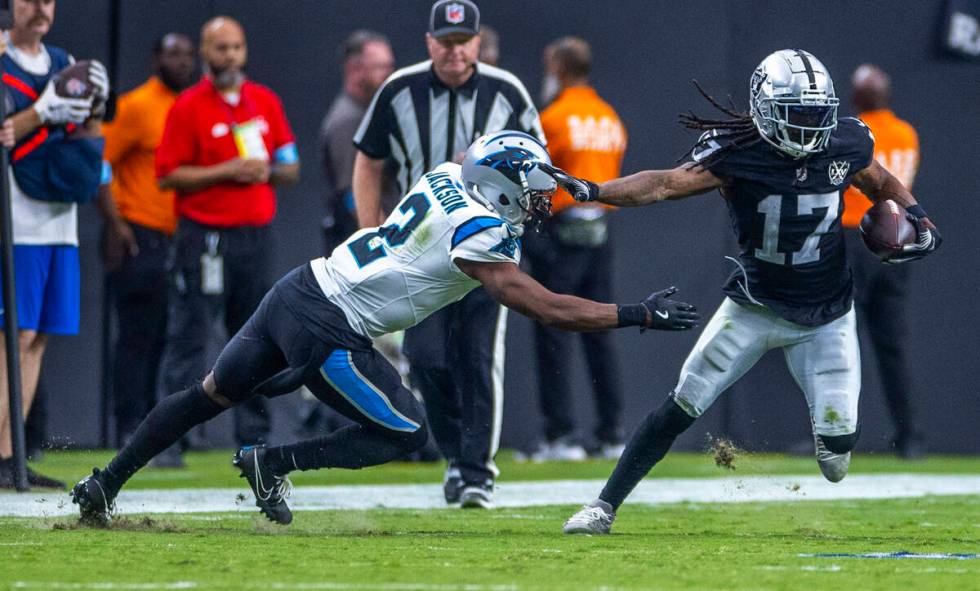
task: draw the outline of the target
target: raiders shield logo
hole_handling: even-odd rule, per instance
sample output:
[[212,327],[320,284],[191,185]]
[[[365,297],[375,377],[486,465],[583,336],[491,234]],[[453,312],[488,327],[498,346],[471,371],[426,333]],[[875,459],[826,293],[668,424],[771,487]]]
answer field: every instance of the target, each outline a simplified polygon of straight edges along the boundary
[[796,173],[797,181],[798,183],[802,183],[807,180],[808,174],[807,167],[804,165],[797,169]]
[[446,21],[451,24],[461,24],[465,19],[465,7],[461,4],[452,3],[446,6]]
[[849,169],[849,161],[832,161],[828,168],[829,181],[835,186],[843,183]]

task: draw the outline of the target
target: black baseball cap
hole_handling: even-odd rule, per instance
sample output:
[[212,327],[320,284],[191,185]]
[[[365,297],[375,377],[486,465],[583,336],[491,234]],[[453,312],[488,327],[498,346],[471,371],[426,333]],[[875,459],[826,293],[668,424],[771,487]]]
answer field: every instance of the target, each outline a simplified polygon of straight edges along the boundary
[[433,4],[430,15],[429,32],[433,37],[441,37],[452,34],[461,34],[478,35],[480,23],[480,14],[477,5],[470,0],[439,0]]

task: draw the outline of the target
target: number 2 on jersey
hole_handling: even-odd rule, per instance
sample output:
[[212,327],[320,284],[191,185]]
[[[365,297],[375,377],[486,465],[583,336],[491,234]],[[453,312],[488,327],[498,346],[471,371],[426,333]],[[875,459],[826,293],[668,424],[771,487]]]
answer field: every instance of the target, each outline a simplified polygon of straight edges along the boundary
[[415,193],[404,199],[399,208],[400,212],[405,213],[412,212],[412,216],[402,225],[393,224],[379,227],[377,231],[368,233],[351,242],[348,247],[359,267],[363,267],[377,260],[386,257],[387,253],[381,239],[388,243],[388,247],[396,247],[406,242],[413,230],[419,226],[424,219],[430,208],[430,202],[424,193]]
[[[819,238],[827,232],[838,214],[840,196],[838,192],[820,194],[805,194],[797,196],[797,216],[810,215],[818,208],[827,208],[824,216],[815,229],[805,240],[801,249],[792,253],[791,265],[799,265],[816,262],[820,259]],[[783,195],[770,195],[758,203],[758,211],[765,215],[762,248],[755,248],[755,258],[778,265],[785,265],[786,254],[778,251]]]

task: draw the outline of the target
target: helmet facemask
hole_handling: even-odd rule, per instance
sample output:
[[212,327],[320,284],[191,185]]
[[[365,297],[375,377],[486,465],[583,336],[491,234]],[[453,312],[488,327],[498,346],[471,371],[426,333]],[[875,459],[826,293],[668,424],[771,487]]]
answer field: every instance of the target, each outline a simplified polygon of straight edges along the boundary
[[535,231],[539,231],[540,227],[544,220],[551,216],[552,199],[558,186],[542,189],[532,189],[528,181],[528,173],[537,167],[534,162],[528,162],[519,172],[523,191],[519,204],[526,214],[524,225]]
[[[790,97],[782,99],[763,99],[758,102],[758,109],[753,114],[765,139],[781,150],[796,158],[801,158],[824,150],[837,123],[837,113],[839,98],[822,96],[812,97]],[[759,126],[760,119],[767,124]]]

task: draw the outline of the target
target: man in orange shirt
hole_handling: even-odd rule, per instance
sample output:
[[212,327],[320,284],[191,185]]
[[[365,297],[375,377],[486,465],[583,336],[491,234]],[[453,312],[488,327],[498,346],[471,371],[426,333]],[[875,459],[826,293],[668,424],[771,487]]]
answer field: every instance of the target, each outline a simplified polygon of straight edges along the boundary
[[[861,243],[858,230],[861,219],[872,203],[856,187],[851,186],[845,194],[845,209],[842,219],[844,225],[848,256],[854,279],[859,317],[868,327],[880,371],[881,381],[896,428],[894,443],[895,452],[902,458],[916,458],[922,455],[922,438],[915,428],[911,394],[911,378],[905,347],[908,336],[906,312],[910,265],[882,265]],[[891,91],[889,77],[876,66],[865,64],[855,70],[852,79],[854,107],[875,136],[874,158],[910,190],[919,164],[919,146],[916,132],[910,124],[896,117],[889,107]]]
[[[559,91],[554,101],[540,116],[554,165],[576,176],[602,182],[619,176],[626,143],[626,133],[616,112],[587,84],[592,64],[590,45],[582,39],[566,37],[553,42],[545,50],[546,88]],[[578,203],[561,189],[553,200],[553,215],[538,232],[526,234],[525,254],[531,264],[533,276],[549,289],[603,301],[611,299],[612,251],[608,236],[607,206],[589,203]],[[568,359],[572,345],[572,335],[536,324],[536,340],[541,410],[545,418],[545,439],[530,456],[533,461],[586,459],[586,450],[574,437],[575,429]],[[610,332],[581,333],[594,391],[599,420],[595,433],[597,455],[616,459],[622,451],[621,392],[617,354]]]
[[159,38],[154,47],[153,76],[141,86],[119,98],[115,120],[104,126],[106,159],[115,171],[110,194],[100,195],[100,205],[105,221],[103,255],[114,300],[118,331],[112,355],[117,432],[121,442],[128,438],[153,406],[156,380],[165,342],[168,286],[167,257],[176,224],[173,192],[158,189],[155,171],[155,153],[162,135],[167,115],[178,94],[195,80],[196,56],[194,46],[188,36],[172,33]]

